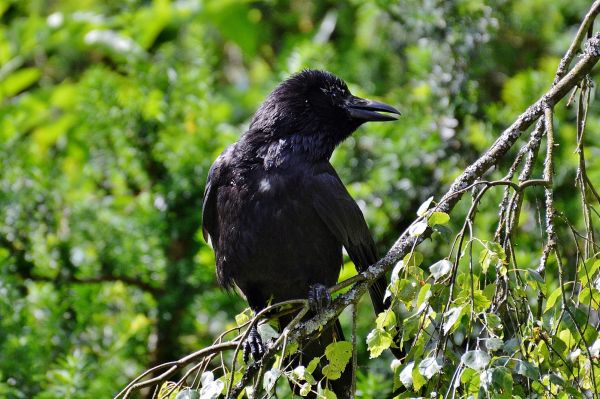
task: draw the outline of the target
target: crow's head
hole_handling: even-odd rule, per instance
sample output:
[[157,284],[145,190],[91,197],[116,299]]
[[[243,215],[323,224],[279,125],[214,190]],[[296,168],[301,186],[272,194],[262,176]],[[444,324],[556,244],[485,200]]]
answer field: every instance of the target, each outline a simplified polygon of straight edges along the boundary
[[371,121],[391,121],[397,119],[390,114],[401,114],[394,107],[378,102],[357,97],[351,94],[345,82],[331,73],[317,70],[304,70],[282,82],[268,97],[258,110],[251,123],[251,130],[259,131],[275,139],[284,139],[288,137],[303,138],[303,144],[311,143],[311,137],[315,145],[329,143],[335,146],[350,135],[363,123]]

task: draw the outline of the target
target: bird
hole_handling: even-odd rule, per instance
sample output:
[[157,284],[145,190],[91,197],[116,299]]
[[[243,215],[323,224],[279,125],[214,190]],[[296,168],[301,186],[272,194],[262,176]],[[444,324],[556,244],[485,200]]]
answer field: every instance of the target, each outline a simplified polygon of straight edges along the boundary
[[[306,69],[282,81],[267,97],[255,113],[247,130],[238,141],[228,146],[218,157],[210,168],[203,198],[202,225],[204,240],[212,245],[215,255],[217,281],[226,289],[239,288],[253,312],[259,312],[269,304],[294,299],[310,299],[315,303],[329,299],[327,288],[336,284],[342,267],[344,248],[359,272],[378,261],[376,246],[360,208],[351,196],[330,162],[333,150],[363,124],[372,121],[394,121],[400,113],[396,108],[383,103],[354,96],[342,79],[327,71]],[[332,325],[325,328],[317,339],[301,348],[305,361],[309,361],[315,356],[322,356],[327,345],[336,340],[344,340],[339,320]],[[388,305],[383,301],[388,282],[383,276],[370,287],[369,292],[376,314],[384,311]],[[341,378],[331,382],[338,398],[350,397],[351,367],[347,367]],[[254,326],[243,348],[259,360],[264,350],[260,337]]]

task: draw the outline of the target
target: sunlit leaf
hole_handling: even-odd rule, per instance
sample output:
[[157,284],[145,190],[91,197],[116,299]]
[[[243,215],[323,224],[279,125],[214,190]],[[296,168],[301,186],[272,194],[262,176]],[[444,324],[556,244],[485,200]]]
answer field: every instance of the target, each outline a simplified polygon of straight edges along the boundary
[[427,283],[423,285],[419,291],[416,304],[417,308],[421,307],[422,304],[426,304],[431,296],[432,295],[431,288],[431,284]]
[[4,78],[4,80],[0,80],[0,99],[12,96],[32,85],[40,78],[41,74],[40,69],[33,67],[29,67],[27,68],[23,68],[15,72]]
[[304,397],[305,396],[307,396],[311,391],[312,386],[308,383],[304,383],[300,388],[299,394]]
[[422,235],[426,230],[428,226],[426,222],[422,221],[414,224],[410,226],[409,230],[409,234],[414,237],[416,237]]
[[417,211],[417,216],[423,216],[429,208],[430,205],[433,200],[433,198],[435,197],[431,196],[420,205]]
[[352,356],[352,343],[345,341],[338,341],[330,344],[326,347],[325,352],[325,356],[329,362],[329,366],[337,371],[342,372],[345,368]]
[[413,382],[413,374],[414,362],[411,362],[406,365],[406,367],[400,372],[399,377],[400,381],[406,388],[410,388],[412,386]]
[[337,398],[336,394],[332,391],[326,388],[324,388],[318,390],[318,395],[317,395],[319,399],[337,399]]
[[492,358],[485,352],[480,350],[473,350],[467,352],[462,355],[461,360],[467,367],[480,371],[487,367]]
[[374,329],[367,335],[367,343],[368,349],[370,353],[370,358],[375,358],[380,356],[383,351],[389,348],[393,341],[392,335],[386,331],[379,329]]
[[442,368],[442,364],[434,357],[429,357],[422,360],[419,364],[418,368],[421,375],[427,380],[431,379],[434,375],[440,372]]
[[200,399],[201,397],[199,390],[185,389],[181,391],[180,391],[175,398],[176,399]]
[[446,224],[450,221],[450,217],[447,213],[443,212],[439,212],[437,211],[432,213],[430,217],[428,218],[428,222],[429,226],[442,225]]
[[259,335],[260,335],[263,342],[268,342],[276,339],[280,336],[279,332],[274,329],[270,324],[266,323],[262,323],[257,326],[257,328]]
[[450,309],[444,313],[444,319],[443,326],[444,334],[448,334],[456,325],[457,322],[462,314],[464,306],[459,306]]
[[330,364],[326,364],[322,369],[322,373],[324,377],[330,380],[336,380],[340,378],[343,371],[335,367]]
[[433,276],[435,281],[436,281],[441,278],[448,274],[452,269],[452,264],[449,260],[445,259],[443,259],[439,261],[430,266],[429,270],[430,270],[432,276]]
[[581,282],[584,287],[588,285],[591,280],[593,280],[594,276],[600,267],[600,259],[590,258],[585,261],[582,266],[579,267],[578,274],[578,278]]
[[312,359],[306,367],[306,371],[313,374],[319,364],[321,359],[318,357],[316,357]]
[[200,399],[215,399],[219,397],[223,391],[225,387],[225,383],[220,380],[215,380],[207,384],[203,384],[200,393]]
[[422,264],[424,258],[423,254],[417,251],[412,251],[406,255],[403,259],[403,265],[404,265],[409,268],[417,267]]
[[378,329],[389,329],[390,327],[394,327],[396,324],[396,317],[394,311],[390,308],[382,312],[378,315],[376,321],[376,325]]
[[243,312],[238,314],[235,316],[236,324],[239,326],[241,326],[250,320],[252,317],[253,312],[250,308],[246,308]]
[[475,290],[472,294],[472,298],[474,310],[476,312],[480,312],[485,311],[490,307],[491,303],[491,299],[487,296],[485,295],[483,291],[479,290]]
[[281,375],[281,370],[275,368],[273,369],[268,370],[264,373],[263,380],[263,389],[268,392],[270,392],[273,390],[278,379]]
[[556,302],[561,295],[562,293],[562,287],[558,287],[548,296],[544,310],[544,313],[553,308]]

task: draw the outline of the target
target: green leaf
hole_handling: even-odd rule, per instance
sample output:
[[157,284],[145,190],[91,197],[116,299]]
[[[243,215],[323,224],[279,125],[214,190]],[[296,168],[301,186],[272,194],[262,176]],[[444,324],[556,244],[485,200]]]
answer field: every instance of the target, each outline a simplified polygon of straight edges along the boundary
[[347,341],[340,341],[329,344],[326,348],[325,351],[325,356],[329,362],[332,367],[337,371],[342,372],[345,368],[352,356],[352,344]]
[[403,258],[403,265],[408,268],[414,267],[418,267],[422,263],[424,258],[422,253],[421,253],[417,251],[413,251],[409,253]]
[[427,283],[423,285],[419,291],[417,298],[416,306],[419,307],[426,302],[430,298],[432,294],[431,289],[431,284]]
[[245,310],[235,316],[236,324],[239,326],[241,326],[248,322],[252,317],[253,313],[251,309],[250,308],[246,308]]
[[395,327],[396,323],[396,317],[394,312],[390,307],[383,312],[378,315],[376,321],[376,325],[378,329],[387,330],[392,327]]
[[368,349],[370,353],[370,358],[375,358],[380,356],[383,351],[389,348],[393,341],[392,335],[386,331],[379,329],[374,329],[367,335],[367,343]]
[[549,310],[553,308],[558,298],[561,296],[562,292],[562,287],[557,287],[548,297],[545,307],[544,312],[545,313]]
[[484,273],[486,273],[490,266],[498,270],[506,264],[506,254],[504,250],[501,245],[496,242],[492,241],[484,241],[483,243],[485,247],[481,252],[479,257],[479,261],[481,266]]
[[[169,381],[165,381],[160,387],[160,388],[158,393],[159,397],[167,399],[177,399],[182,391],[181,390],[177,388],[173,390],[172,391],[173,385],[176,383]],[[0,387],[0,392],[4,392],[1,387],[1,384]],[[168,395],[166,395],[167,392],[172,392]],[[2,373],[0,373],[0,378],[2,375]],[[187,388],[183,388],[181,389],[185,389]]]
[[587,287],[582,289],[579,295],[579,302],[585,304],[589,306],[594,310],[598,310],[600,303],[600,292],[595,288],[591,287]]
[[320,357],[316,357],[312,359],[306,367],[306,371],[307,371],[312,374],[315,371],[321,360],[321,358]]
[[257,326],[257,330],[263,342],[268,342],[276,339],[280,336],[279,332],[274,329],[270,324],[266,323],[262,323]]
[[304,375],[304,380],[311,385],[313,385],[317,383],[317,382],[313,375],[307,370],[305,370]]
[[475,312],[481,312],[486,310],[490,307],[491,303],[491,300],[480,290],[475,290],[473,293],[473,298],[472,296],[473,303],[473,307]]
[[287,356],[295,354],[298,350],[299,348],[299,344],[296,342],[291,343],[293,344],[288,344],[285,351],[286,355]]
[[578,273],[578,277],[580,281],[583,286],[588,286],[589,282],[593,280],[594,275],[600,267],[600,259],[590,258],[585,261],[582,267],[580,267]]
[[460,380],[462,384],[466,385],[469,392],[472,392],[473,389],[478,389],[480,384],[479,383],[480,379],[479,376],[480,376],[479,372],[469,368],[464,368],[461,374]]
[[0,81],[0,99],[7,97],[10,97],[18,93],[27,88],[37,81],[41,75],[40,69],[33,67],[23,68],[11,74],[2,81]]
[[500,318],[497,314],[491,313],[485,313],[484,315],[488,328],[495,330],[501,328],[502,324],[502,322]]
[[448,223],[450,219],[450,216],[446,213],[437,211],[432,213],[428,220],[428,221],[429,226],[439,225],[443,225]]
[[318,391],[318,398],[321,399],[337,399],[337,398],[336,394],[332,391],[326,388],[324,388],[319,390]]
[[322,369],[322,373],[324,377],[330,380],[336,380],[340,378],[341,376],[342,370],[340,370],[330,364],[326,364]]
[[425,385],[427,381],[420,373],[418,368],[413,367],[412,374],[412,380],[413,388],[416,392],[417,391],[421,389],[421,387]]
[[491,375],[492,383],[496,388],[506,394],[510,394],[513,389],[513,379],[510,371],[507,367],[499,366],[501,367],[496,367],[491,371]]
[[390,285],[389,290],[393,295],[395,297],[405,302],[408,307],[410,303],[412,303],[416,294],[417,285],[415,281],[404,279],[396,280]]
[[527,270],[525,273],[526,279],[530,282],[534,281],[538,283],[544,284],[545,282],[543,278],[540,273],[535,270]]
[[567,398],[572,399],[576,399],[583,398],[583,394],[578,390],[572,387],[568,386],[566,387],[565,388],[565,392],[564,392],[567,396]]
[[486,368],[490,362],[491,358],[486,352],[479,350],[473,350],[467,352],[462,355],[461,360],[466,366],[475,370],[480,371]]
[[310,384],[307,382],[303,384],[300,389],[299,394],[303,397],[307,396],[311,391],[311,384]]

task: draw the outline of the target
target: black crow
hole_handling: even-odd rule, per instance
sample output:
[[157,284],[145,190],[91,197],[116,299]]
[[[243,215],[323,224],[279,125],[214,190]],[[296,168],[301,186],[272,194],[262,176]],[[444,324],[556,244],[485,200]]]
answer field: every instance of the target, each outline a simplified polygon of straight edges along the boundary
[[[203,213],[203,232],[205,240],[211,243],[215,251],[217,276],[220,284],[226,288],[239,287],[253,310],[258,312],[270,303],[321,295],[337,281],[343,261],[343,247],[360,272],[378,260],[375,245],[361,211],[346,189],[329,160],[336,146],[353,133],[362,124],[369,121],[392,121],[399,112],[389,105],[353,96],[343,80],[326,71],[305,70],[283,81],[267,98],[253,117],[248,131],[235,143],[226,148],[210,168],[204,196]],[[318,340],[301,348],[306,361],[323,354],[325,346],[336,339],[344,339],[337,322],[324,330]],[[384,297],[387,283],[384,278],[377,281],[369,290],[376,314],[385,310]],[[341,379],[331,382],[339,398],[349,396],[351,373],[345,372]],[[262,355],[262,344],[256,331],[252,331],[245,348],[251,351],[255,359]]]

